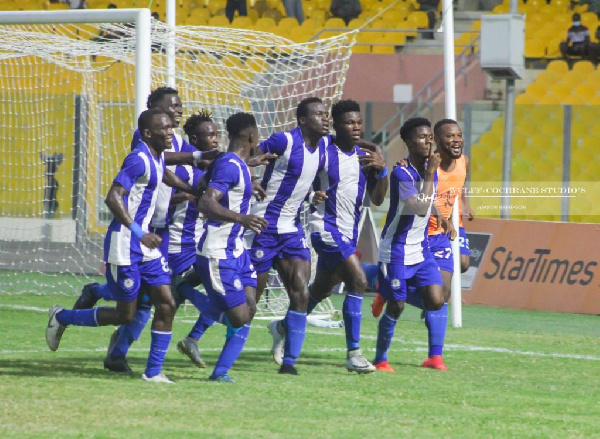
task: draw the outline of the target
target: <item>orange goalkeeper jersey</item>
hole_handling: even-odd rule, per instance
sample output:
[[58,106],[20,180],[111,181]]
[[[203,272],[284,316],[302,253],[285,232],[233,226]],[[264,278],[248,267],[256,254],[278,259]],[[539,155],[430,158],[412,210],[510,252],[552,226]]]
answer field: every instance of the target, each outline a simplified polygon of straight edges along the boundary
[[[455,201],[456,195],[460,196],[463,190],[466,178],[466,160],[464,154],[455,161],[455,168],[450,172],[443,171],[440,167],[437,171],[438,181],[435,204],[440,214],[446,218],[450,217]],[[432,214],[429,221],[428,235],[434,235],[443,233],[443,229],[438,228],[438,222],[436,216]],[[460,208],[459,215],[459,219],[462,212]]]

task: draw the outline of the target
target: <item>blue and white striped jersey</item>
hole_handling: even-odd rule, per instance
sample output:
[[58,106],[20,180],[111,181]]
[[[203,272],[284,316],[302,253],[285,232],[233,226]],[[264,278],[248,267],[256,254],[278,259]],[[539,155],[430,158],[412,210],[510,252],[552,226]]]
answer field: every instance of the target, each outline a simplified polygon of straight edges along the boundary
[[[424,252],[428,252],[427,230],[431,209],[431,202],[425,216],[421,217],[415,214],[403,212],[406,200],[420,192],[424,183],[424,179],[408,159],[408,166],[396,166],[390,175],[390,205],[380,242],[379,255],[379,262],[393,263],[405,265],[414,265],[424,260]],[[437,185],[437,174],[435,172],[433,194],[435,194]]]
[[[252,184],[249,170],[245,162],[235,153],[228,152],[215,160],[208,171],[210,178],[208,186],[217,190],[224,195],[219,202],[225,208],[244,215],[249,213],[252,194]],[[244,250],[242,237],[244,230],[240,224],[206,219],[203,232],[198,244],[197,254],[205,257],[221,259],[236,258],[240,256]]]
[[[187,200],[170,207],[169,212],[170,223],[169,224],[169,242],[168,251],[169,255],[190,251],[194,254],[203,228],[203,220],[200,219],[199,212],[194,201]],[[175,170],[175,174],[194,188],[205,173],[205,172],[189,165],[178,165]]]
[[[144,231],[148,231],[150,222],[154,214],[158,195],[158,188],[162,181],[165,169],[164,152],[159,158],[154,158],[146,144],[142,141],[125,159],[119,172],[114,180],[130,192],[124,198],[124,204],[133,220],[141,226]],[[132,235],[130,230],[114,218],[109,225],[105,240],[104,253],[104,260],[114,265],[131,265],[136,263],[149,261],[162,257],[159,249],[150,249],[140,243],[138,239]]]
[[[150,227],[161,228],[167,227],[169,222],[168,213],[171,196],[173,192],[172,188],[161,182],[155,211],[155,215],[152,219]],[[168,152],[192,152],[197,150],[181,137],[181,135],[174,133],[171,149],[165,150]],[[131,143],[132,150],[142,141],[140,132],[137,129],[134,133]],[[175,166],[171,165],[166,168],[175,173]]]
[[323,170],[319,172],[313,186],[314,190],[326,191],[328,198],[313,210],[309,224],[311,233],[318,233],[325,244],[335,245],[332,234],[342,234],[353,242],[358,240],[358,225],[367,182],[367,172],[363,170],[359,161],[359,156],[366,154],[357,146],[349,153],[343,151],[334,144],[329,144],[325,150],[325,162]]
[[266,218],[268,223],[266,233],[282,234],[303,231],[299,216],[300,207],[311,187],[317,173],[324,165],[324,148],[331,143],[330,136],[323,137],[315,149],[306,147],[300,128],[298,127],[288,132],[279,132],[274,134],[268,139],[259,145],[264,153],[274,153],[280,156],[267,166],[261,184],[267,195],[265,199],[252,205],[251,213]]

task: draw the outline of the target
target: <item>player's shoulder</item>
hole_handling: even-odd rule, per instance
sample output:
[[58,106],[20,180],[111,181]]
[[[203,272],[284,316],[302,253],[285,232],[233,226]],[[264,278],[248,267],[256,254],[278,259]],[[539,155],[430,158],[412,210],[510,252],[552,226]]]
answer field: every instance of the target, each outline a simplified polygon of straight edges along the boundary
[[412,166],[408,165],[399,164],[392,169],[391,175],[399,179],[404,180],[409,180],[407,179],[414,180],[417,176],[418,178],[418,174]]

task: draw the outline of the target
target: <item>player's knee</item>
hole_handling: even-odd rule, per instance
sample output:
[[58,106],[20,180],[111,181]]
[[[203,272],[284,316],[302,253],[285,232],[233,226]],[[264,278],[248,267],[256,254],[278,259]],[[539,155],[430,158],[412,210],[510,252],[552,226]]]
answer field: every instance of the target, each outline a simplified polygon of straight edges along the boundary
[[367,281],[366,276],[362,275],[363,276],[357,276],[350,282],[349,282],[347,286],[349,290],[357,293],[362,294],[364,293],[367,287]]
[[446,301],[443,294],[436,294],[438,295],[434,295],[426,300],[425,299],[425,304],[426,310],[431,311],[435,311],[441,309]]
[[469,269],[470,265],[470,260],[468,256],[466,257],[461,257],[461,273],[464,273]]
[[387,314],[395,319],[399,318],[403,311],[405,306],[405,302],[404,301],[400,302],[397,302],[393,300],[388,300],[387,303],[386,308],[386,312]]
[[135,315],[135,309],[131,309],[133,310],[125,310],[117,311],[117,319],[116,324],[119,325],[129,324],[129,323],[133,322]]

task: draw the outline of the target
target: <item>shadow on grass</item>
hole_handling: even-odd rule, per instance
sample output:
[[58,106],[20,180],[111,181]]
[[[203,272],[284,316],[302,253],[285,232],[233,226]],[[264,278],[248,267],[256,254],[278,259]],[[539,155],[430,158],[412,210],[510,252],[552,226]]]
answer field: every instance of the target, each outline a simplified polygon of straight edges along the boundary
[[116,373],[107,371],[103,368],[102,357],[95,361],[91,361],[89,357],[70,357],[66,358],[49,359],[45,358],[37,361],[18,359],[12,360],[0,360],[0,375],[6,375],[28,377],[61,377],[65,375],[71,374],[78,377],[97,378],[112,377],[127,380],[140,378],[140,374],[143,370],[143,365],[139,366],[140,373],[134,372],[138,369],[137,364],[130,364],[134,370],[132,373]]

